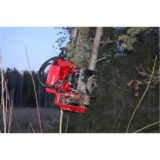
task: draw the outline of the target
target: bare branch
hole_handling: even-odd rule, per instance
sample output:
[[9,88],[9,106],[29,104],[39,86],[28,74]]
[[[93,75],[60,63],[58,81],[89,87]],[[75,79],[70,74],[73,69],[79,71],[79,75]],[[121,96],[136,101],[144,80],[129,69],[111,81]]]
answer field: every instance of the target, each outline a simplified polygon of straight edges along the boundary
[[97,60],[97,63],[103,60],[107,59],[107,57],[103,57],[103,58]]

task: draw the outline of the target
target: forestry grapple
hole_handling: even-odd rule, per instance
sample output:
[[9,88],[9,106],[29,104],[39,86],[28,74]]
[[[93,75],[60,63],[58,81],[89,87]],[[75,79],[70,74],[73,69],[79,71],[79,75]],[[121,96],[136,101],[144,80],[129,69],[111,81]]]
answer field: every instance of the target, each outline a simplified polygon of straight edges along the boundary
[[[40,84],[44,87],[45,87],[46,92],[49,92],[55,94],[55,104],[60,107],[61,110],[65,110],[77,112],[85,113],[85,111],[89,105],[89,97],[93,94],[88,92],[87,87],[87,83],[88,79],[90,76],[94,77],[94,71],[93,71],[86,69],[82,69],[74,64],[70,59],[69,57],[66,57],[66,52],[67,52],[65,48],[62,48],[60,53],[59,56],[51,58],[44,63],[40,68],[39,71],[39,76],[38,74]],[[48,67],[50,67],[49,68],[47,72],[47,78],[45,78],[45,71]]]

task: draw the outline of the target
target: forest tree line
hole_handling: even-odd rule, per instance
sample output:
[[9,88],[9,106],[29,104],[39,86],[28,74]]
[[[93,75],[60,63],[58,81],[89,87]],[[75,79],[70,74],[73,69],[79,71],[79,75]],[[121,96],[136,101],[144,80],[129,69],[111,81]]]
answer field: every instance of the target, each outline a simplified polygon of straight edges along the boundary
[[[10,94],[11,99],[12,97],[14,107],[36,107],[35,95],[34,91],[33,84],[31,77],[30,72],[26,70],[21,72],[19,71],[15,68],[7,68],[4,72],[4,76],[7,83],[8,90]],[[36,87],[36,89],[39,105],[41,107],[47,107],[52,106],[54,101],[53,98],[51,101],[51,97],[52,95],[47,93],[45,90],[45,88],[41,86],[38,80],[38,72],[32,71],[32,75],[33,75]]]

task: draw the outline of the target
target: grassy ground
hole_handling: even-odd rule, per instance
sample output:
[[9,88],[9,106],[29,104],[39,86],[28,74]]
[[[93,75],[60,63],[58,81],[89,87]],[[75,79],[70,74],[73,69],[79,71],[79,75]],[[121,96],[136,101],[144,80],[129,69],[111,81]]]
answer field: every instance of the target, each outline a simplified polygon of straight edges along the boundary
[[[114,113],[112,109],[102,113],[97,110],[97,112],[93,113],[92,108],[88,109],[87,113],[85,115],[75,114],[71,114],[69,122],[68,133],[126,133],[126,131],[129,121],[134,110],[134,108],[129,108],[127,107],[122,110],[122,113],[121,110],[117,110]],[[136,113],[131,124],[128,133],[132,133],[139,129],[152,123],[155,122],[159,121],[160,116],[159,118],[160,113],[158,107],[152,108],[150,108],[150,112],[149,112],[147,107],[143,107],[138,109]],[[160,124],[157,124],[142,131],[141,133],[159,133],[160,129]]]
[[[32,133],[33,131],[31,127],[32,125],[35,133],[39,133],[40,131],[39,127],[37,111],[36,108],[28,108],[24,107],[22,108],[14,108],[14,110],[15,114],[13,112],[13,118],[11,128],[11,133]],[[58,128],[58,126],[54,126],[54,124],[51,125],[50,126],[51,120],[53,124],[53,122],[56,122],[55,125],[57,125],[59,121],[59,110],[54,109],[50,108],[40,108],[41,121],[42,121],[43,132],[47,133],[52,132],[52,131],[54,128]],[[2,110],[1,109],[0,114],[0,129],[2,133],[3,131],[2,112]],[[16,118],[15,120],[15,116],[16,115]],[[17,123],[16,121],[17,118]],[[19,124],[19,128],[18,126]]]
[[[103,115],[98,113],[95,117],[92,127],[92,129],[88,131],[86,131],[86,125],[88,122],[87,116],[86,116],[82,114],[73,113],[70,116],[68,131],[70,133],[121,133],[125,133],[129,120],[133,111],[132,107],[131,109],[125,110],[119,115],[119,114],[118,110],[113,119],[113,113],[108,111],[108,112]],[[39,127],[37,111],[36,108],[32,108],[23,107],[19,108],[15,108],[14,110],[15,114],[13,112],[13,118],[11,128],[11,133],[32,133],[33,131],[31,127],[33,126],[34,131],[35,133],[39,133],[40,131]],[[59,108],[40,108],[41,120],[42,121],[43,133],[57,133],[59,129]],[[132,133],[138,129],[139,129],[149,124],[150,124],[159,120],[159,110],[152,108],[150,112],[150,116],[148,116],[148,112],[149,113],[147,109],[142,107],[137,111],[130,127],[129,132]],[[148,128],[141,132],[145,133],[159,133],[159,127],[160,125],[156,125],[155,126]],[[2,109],[0,112],[0,131],[3,132]],[[64,133],[66,122],[66,112],[64,112],[63,121],[63,131]],[[83,121],[85,123],[82,123],[82,119]],[[16,115],[16,119],[15,120],[15,115]],[[17,118],[17,123],[16,121]]]

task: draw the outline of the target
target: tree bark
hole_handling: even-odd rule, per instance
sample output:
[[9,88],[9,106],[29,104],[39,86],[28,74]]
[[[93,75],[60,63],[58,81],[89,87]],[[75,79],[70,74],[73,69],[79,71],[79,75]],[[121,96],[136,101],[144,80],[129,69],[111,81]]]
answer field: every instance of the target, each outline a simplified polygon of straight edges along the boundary
[[76,40],[78,29],[79,28],[75,27],[72,29],[71,38],[70,36],[71,43],[74,43],[75,39]]
[[[92,53],[88,69],[91,70],[95,70],[96,66],[98,52],[100,44],[101,39],[103,32],[103,28],[101,27],[97,27],[95,36],[94,41],[92,52]],[[93,78],[91,77],[88,79],[87,88],[90,92],[91,88],[93,82]]]
[[[101,39],[103,32],[103,28],[101,27],[97,27],[95,36],[94,41],[92,52],[92,53],[88,69],[91,70],[95,70],[96,66],[98,51],[100,44]],[[93,76],[92,76],[90,77],[89,77],[85,87],[86,87],[89,92],[89,96],[87,93],[87,95],[85,94],[84,97],[83,104],[88,105],[89,105],[90,97],[93,87],[92,89],[93,79],[94,81]],[[79,83],[82,82],[83,86],[84,84],[84,83],[81,79]],[[78,88],[82,88],[79,90],[83,90],[84,87],[85,86],[81,87]],[[83,91],[84,94],[85,92]]]
[[[89,93],[91,93],[93,88],[92,89],[93,80],[93,76],[90,76],[90,77],[86,79],[85,76],[85,70],[87,70],[82,68],[81,70],[79,79],[77,89],[79,92],[83,94],[83,99],[84,99],[82,103],[85,105],[89,105],[90,95],[92,94],[88,94],[87,92],[88,89]],[[88,68],[90,70],[95,70],[96,66],[98,51],[102,35],[103,31],[101,30],[104,28],[100,27],[97,27],[95,36],[93,45],[92,54],[90,60],[90,62]],[[87,90],[86,89],[87,87]]]

